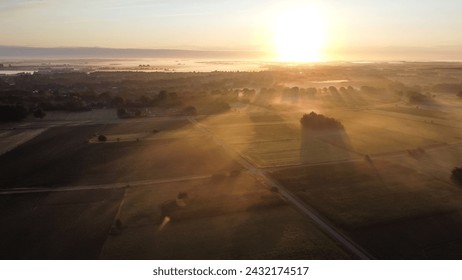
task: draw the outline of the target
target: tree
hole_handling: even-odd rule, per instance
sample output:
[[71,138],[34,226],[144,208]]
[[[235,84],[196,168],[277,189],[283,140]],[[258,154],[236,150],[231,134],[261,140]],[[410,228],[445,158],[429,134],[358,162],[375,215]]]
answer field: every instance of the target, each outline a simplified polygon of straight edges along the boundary
[[107,137],[104,135],[102,134],[98,136],[98,141],[101,142],[106,142],[107,141]]
[[189,116],[193,116],[197,115],[197,109],[193,106],[188,106],[182,109],[183,113],[183,114]]
[[117,116],[120,118],[124,118],[128,117],[128,111],[124,108],[118,108],[117,111]]
[[41,119],[45,117],[46,115],[46,113],[40,108],[38,108],[34,110],[33,114],[35,118],[39,118]]
[[115,96],[117,97],[114,97],[111,101],[112,106],[116,107],[120,107],[119,108],[124,106],[126,102],[127,101],[123,100],[125,99],[119,96]]
[[187,193],[185,192],[179,192],[177,196],[177,199],[188,199],[189,197]]

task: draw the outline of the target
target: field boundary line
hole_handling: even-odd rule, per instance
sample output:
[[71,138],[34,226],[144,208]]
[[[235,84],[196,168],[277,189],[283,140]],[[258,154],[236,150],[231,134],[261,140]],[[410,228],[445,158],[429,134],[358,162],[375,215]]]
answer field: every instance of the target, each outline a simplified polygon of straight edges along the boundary
[[176,178],[158,179],[151,180],[135,181],[116,183],[105,184],[85,185],[67,186],[51,188],[49,187],[22,188],[16,188],[6,189],[0,190],[0,195],[20,194],[31,193],[54,192],[78,191],[87,190],[119,189],[123,188],[127,188],[140,187],[149,185],[162,184],[187,181],[207,179],[211,177],[211,175],[198,175],[194,176],[189,176]]

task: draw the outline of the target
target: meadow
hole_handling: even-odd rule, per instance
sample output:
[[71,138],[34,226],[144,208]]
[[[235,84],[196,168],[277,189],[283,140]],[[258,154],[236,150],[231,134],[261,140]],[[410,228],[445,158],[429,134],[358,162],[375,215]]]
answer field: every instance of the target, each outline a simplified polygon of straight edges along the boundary
[[[336,65],[273,66],[272,70],[256,72],[152,73],[121,72],[55,73],[0,77],[0,101],[20,100],[32,110],[38,101],[51,108],[42,119],[30,115],[22,120],[0,124],[0,241],[2,259],[355,259],[360,257],[332,232],[351,238],[369,256],[379,259],[460,259],[462,226],[462,190],[451,177],[453,168],[462,166],[462,98],[462,78],[455,69],[460,66],[427,63],[379,64],[358,65],[345,63]],[[342,124],[335,129],[305,127],[300,120],[311,111]],[[121,117],[119,111],[130,112]]]
[[[459,235],[462,229],[462,223],[458,222],[455,217],[460,217],[462,209],[462,194],[459,189],[449,182],[445,182],[432,177],[432,174],[423,174],[401,164],[401,158],[391,160],[374,160],[371,164],[364,161],[360,162],[310,166],[276,170],[272,172],[273,176],[304,202],[313,207],[375,256],[380,259],[417,259],[460,258],[460,250],[445,248],[450,244],[460,242]],[[435,252],[443,250],[440,246],[446,251],[447,255],[432,254],[429,248],[434,248]]]
[[[133,188],[126,191],[123,204],[118,217],[122,224],[120,232],[108,237],[104,245],[100,258],[105,259],[296,259],[304,258],[325,259],[338,259],[351,258],[346,253],[296,211],[276,193],[272,192],[263,184],[248,174],[242,173],[233,177],[226,176],[220,180],[206,179]],[[167,222],[163,224],[162,204],[175,203],[178,193],[186,193],[188,197],[184,206],[172,211]]]

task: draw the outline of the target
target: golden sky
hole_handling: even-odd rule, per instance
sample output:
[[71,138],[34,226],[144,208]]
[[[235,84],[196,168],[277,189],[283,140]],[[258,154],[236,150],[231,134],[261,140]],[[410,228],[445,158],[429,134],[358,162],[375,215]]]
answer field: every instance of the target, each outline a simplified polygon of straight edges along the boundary
[[165,48],[207,50],[253,50],[274,53],[277,60],[305,60],[310,61],[339,59],[355,56],[389,56],[393,58],[419,56],[431,60],[434,55],[445,55],[449,57],[462,46],[462,16],[462,0],[412,0],[390,1],[340,0],[309,1],[295,0],[278,1],[272,0],[115,0],[1,0],[0,5],[0,45],[43,47],[100,47],[123,48]]

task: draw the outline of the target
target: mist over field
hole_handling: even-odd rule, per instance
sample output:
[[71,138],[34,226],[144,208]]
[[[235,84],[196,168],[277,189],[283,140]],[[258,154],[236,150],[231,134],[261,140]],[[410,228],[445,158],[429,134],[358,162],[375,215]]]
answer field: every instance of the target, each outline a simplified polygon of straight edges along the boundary
[[461,1],[388,1],[334,0],[136,1],[52,1],[5,0],[0,3],[0,210],[0,259],[7,260],[238,260],[348,260],[457,260],[462,258],[462,40],[459,33]]
[[[455,169],[462,166],[461,98],[462,86],[461,65],[457,63],[404,63],[275,64],[250,72],[233,71],[221,72],[144,71],[147,65],[115,65],[119,71],[105,71],[113,62],[81,72],[72,60],[65,70],[60,63],[33,66],[32,73],[0,75],[2,113],[0,163],[0,197],[4,214],[0,216],[3,259],[237,259],[246,258],[269,259],[343,259],[347,258],[410,259],[460,259],[459,240],[462,192]],[[10,68],[31,67],[16,61]],[[314,214],[321,220],[310,220]]]

